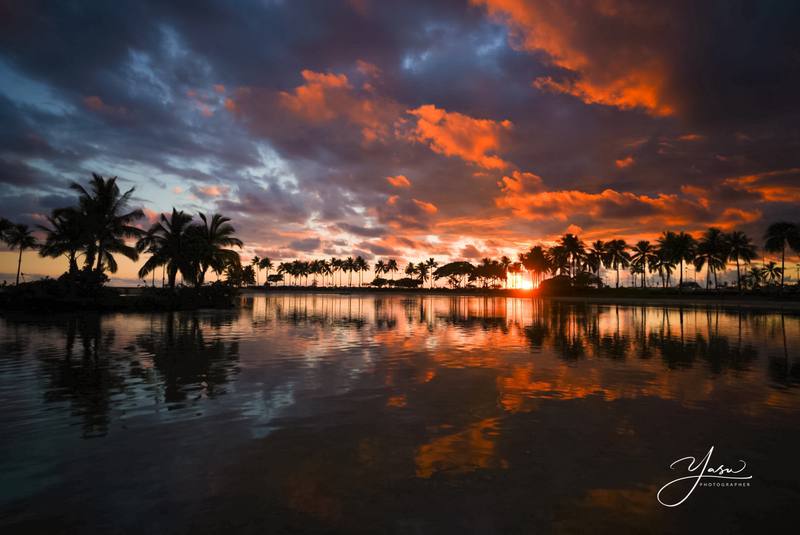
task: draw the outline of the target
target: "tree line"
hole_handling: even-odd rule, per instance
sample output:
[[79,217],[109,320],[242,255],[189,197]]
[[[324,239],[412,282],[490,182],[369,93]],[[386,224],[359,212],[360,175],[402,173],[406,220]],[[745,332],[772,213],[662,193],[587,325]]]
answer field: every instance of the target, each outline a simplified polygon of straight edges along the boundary
[[713,226],[697,238],[686,232],[664,231],[655,241],[641,240],[632,245],[621,239],[599,240],[587,244],[575,234],[565,234],[552,246],[537,245],[518,255],[516,261],[506,256],[497,259],[483,258],[477,265],[466,261],[449,262],[441,266],[433,258],[417,263],[409,263],[404,270],[405,278],[394,278],[400,269],[396,259],[380,259],[372,266],[362,257],[286,261],[274,265],[270,259],[255,257],[252,261],[258,279],[260,270],[267,270],[266,283],[288,283],[298,286],[353,286],[353,275],[357,274],[357,285],[363,285],[363,274],[374,269],[374,278],[369,284],[373,286],[418,287],[443,279],[452,288],[474,287],[497,288],[515,282],[527,272],[533,287],[538,287],[547,277],[566,277],[571,281],[586,285],[601,285],[600,273],[601,267],[615,273],[615,287],[620,287],[620,274],[627,269],[638,286],[647,287],[647,274],[657,274],[664,288],[672,286],[676,269],[678,288],[684,287],[684,267],[693,267],[697,273],[706,269],[706,288],[719,287],[720,275],[731,266],[735,266],[737,288],[757,288],[764,283],[784,286],[785,260],[788,252],[800,253],[800,226],[792,223],[780,222],[769,225],[764,237],[764,252],[780,254],[780,266],[774,260],[759,266],[752,263],[758,256],[758,250],[752,239],[741,231],[724,232]]

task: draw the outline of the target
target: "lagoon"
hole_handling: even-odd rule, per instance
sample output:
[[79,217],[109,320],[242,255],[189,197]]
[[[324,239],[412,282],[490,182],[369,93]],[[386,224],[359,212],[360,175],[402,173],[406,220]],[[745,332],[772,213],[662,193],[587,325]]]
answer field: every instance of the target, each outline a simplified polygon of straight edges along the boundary
[[[634,306],[498,297],[293,293],[244,294],[236,310],[145,314],[7,314],[0,319],[0,528],[5,532],[253,532],[521,533],[763,531],[783,526],[800,502],[800,419],[800,316],[786,313],[696,306]],[[742,459],[754,477],[749,487],[700,487],[680,507],[666,508],[655,499],[659,489],[678,475],[669,465],[683,456],[704,456],[713,445],[716,463],[734,467]]]

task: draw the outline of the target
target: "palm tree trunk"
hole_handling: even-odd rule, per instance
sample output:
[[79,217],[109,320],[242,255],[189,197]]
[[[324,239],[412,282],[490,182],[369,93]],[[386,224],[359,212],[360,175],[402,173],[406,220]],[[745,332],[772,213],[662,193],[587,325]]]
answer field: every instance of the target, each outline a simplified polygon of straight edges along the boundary
[[104,252],[102,248],[99,248],[97,254],[97,263],[96,270],[98,273],[102,272],[102,261]]
[[23,249],[22,247],[19,248],[18,267],[16,277],[16,285],[19,285],[20,274],[21,270],[21,264]]
[[737,273],[737,283],[738,291],[741,292],[741,278],[739,260],[737,255],[736,261]]
[[616,288],[619,288],[619,266],[617,266],[616,269]]
[[784,287],[784,283],[785,253],[785,247],[786,249],[785,242],[782,248],[781,265],[781,276],[780,291],[782,292]]
[[682,291],[683,287],[682,288],[683,278],[683,259],[681,259],[679,265],[680,270],[679,281],[679,291]]

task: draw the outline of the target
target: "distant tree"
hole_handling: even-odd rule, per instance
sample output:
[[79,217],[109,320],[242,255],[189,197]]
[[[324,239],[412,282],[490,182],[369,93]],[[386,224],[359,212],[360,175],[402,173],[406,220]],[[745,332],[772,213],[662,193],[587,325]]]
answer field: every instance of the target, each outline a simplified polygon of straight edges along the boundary
[[391,278],[394,279],[394,273],[396,273],[399,269],[397,261],[394,259],[390,259],[387,264],[386,267],[386,272],[392,274]]
[[606,243],[606,255],[604,263],[606,268],[614,269],[616,272],[616,283],[615,287],[619,289],[619,276],[620,268],[624,268],[628,266],[630,262],[630,255],[627,250],[628,248],[626,242],[620,239],[613,239]]
[[430,282],[430,288],[432,291],[434,277],[432,276],[433,271],[438,267],[438,262],[433,258],[429,258],[425,263],[426,269],[431,275],[429,278]]
[[765,243],[764,248],[768,252],[781,254],[780,279],[780,287],[783,291],[784,283],[785,256],[787,247],[796,252],[800,252],[800,227],[796,224],[784,221],[774,223],[769,226],[764,236]]
[[737,287],[740,292],[742,288],[742,277],[740,269],[740,262],[744,262],[747,266],[757,255],[757,251],[750,238],[745,233],[738,231],[734,231],[726,236],[728,255],[728,260],[734,260],[736,264],[737,278]]
[[715,287],[718,287],[718,282],[717,271],[725,269],[728,255],[728,243],[723,232],[718,228],[710,227],[702,236],[696,245],[695,254],[693,261],[696,271],[701,271],[705,266],[706,270],[706,288],[709,289],[711,276],[713,275]]
[[259,268],[265,270],[266,274],[265,284],[268,286],[270,281],[269,276],[270,278],[270,272],[273,267],[273,265],[271,261],[268,257],[260,258],[258,266]]
[[603,265],[604,259],[607,254],[606,245],[604,241],[600,240],[597,240],[591,244],[584,257],[585,267],[594,274],[599,281],[600,273],[600,269]]
[[658,240],[659,246],[659,255],[666,261],[679,265],[679,291],[683,286],[683,271],[684,262],[692,262],[696,253],[696,242],[692,236],[684,232],[677,233],[670,231],[665,231]]
[[561,239],[559,244],[568,260],[568,269],[570,277],[574,277],[585,255],[585,244],[575,234],[567,233]]
[[646,287],[646,272],[655,270],[658,263],[658,257],[655,246],[648,240],[639,240],[633,248],[633,253],[630,258],[631,265],[636,268],[636,273],[641,274],[641,284],[643,288]]
[[19,285],[21,269],[22,255],[25,250],[34,249],[39,247],[38,243],[31,230],[26,224],[15,224],[6,229],[3,239],[10,249],[19,251],[18,260],[18,266],[16,276],[16,285]]
[[255,284],[258,285],[259,281],[260,261],[262,260],[257,256],[259,255],[255,255],[251,260],[251,263],[255,270]]

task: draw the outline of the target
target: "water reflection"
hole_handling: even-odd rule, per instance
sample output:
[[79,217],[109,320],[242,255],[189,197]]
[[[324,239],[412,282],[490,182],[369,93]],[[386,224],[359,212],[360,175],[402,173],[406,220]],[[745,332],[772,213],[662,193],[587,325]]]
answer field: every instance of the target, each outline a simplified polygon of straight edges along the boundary
[[800,495],[780,481],[798,481],[797,469],[784,464],[800,447],[795,423],[800,407],[800,359],[794,348],[800,341],[798,316],[703,308],[623,306],[482,297],[368,296],[293,294],[244,297],[235,311],[136,315],[12,316],[0,319],[0,420],[8,437],[0,445],[0,471],[8,476],[0,500],[14,530],[36,531],[41,517],[100,529],[123,526],[168,531],[186,527],[177,518],[166,521],[157,512],[166,506],[197,519],[196,531],[217,531],[246,523],[273,531],[307,530],[340,531],[578,531],[590,519],[604,530],[647,531],[658,520],[667,532],[696,527],[690,509],[665,518],[653,497],[671,460],[715,445],[758,466],[762,489],[747,496],[706,492],[697,501],[724,520],[720,529],[740,529],[765,509],[779,518]]

